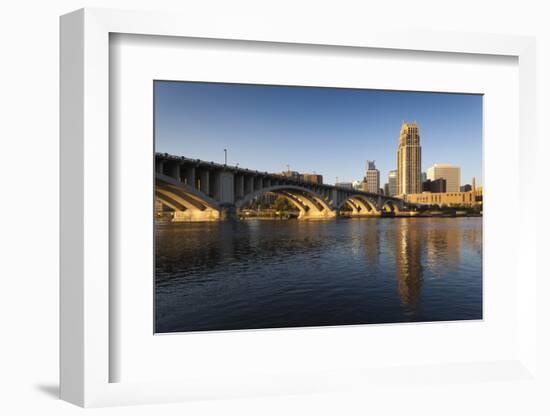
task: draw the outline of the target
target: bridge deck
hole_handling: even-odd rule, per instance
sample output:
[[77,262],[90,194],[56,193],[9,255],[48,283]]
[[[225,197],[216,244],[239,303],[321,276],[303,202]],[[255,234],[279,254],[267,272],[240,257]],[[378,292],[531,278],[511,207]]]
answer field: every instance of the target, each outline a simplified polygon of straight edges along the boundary
[[[305,187],[309,187],[313,186],[323,190],[337,190],[341,192],[356,195],[362,195],[371,198],[378,198],[382,194],[371,193],[328,184],[320,184],[275,173],[271,173],[264,171],[255,170],[212,162],[196,159],[189,158],[182,156],[176,156],[165,153],[156,153],[156,161],[176,162],[182,165],[190,165],[199,168],[214,170],[222,170],[241,175],[251,175],[285,182],[285,184]],[[384,200],[388,201],[403,202],[401,198],[383,195]]]

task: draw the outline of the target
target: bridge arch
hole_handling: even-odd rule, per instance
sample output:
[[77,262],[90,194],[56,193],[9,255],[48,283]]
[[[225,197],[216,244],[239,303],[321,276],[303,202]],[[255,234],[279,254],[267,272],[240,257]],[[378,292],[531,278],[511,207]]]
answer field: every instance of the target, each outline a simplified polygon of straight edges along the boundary
[[155,197],[163,204],[171,208],[174,212],[173,221],[205,221],[216,220],[220,218],[221,209],[220,205],[217,201],[200,191],[169,176],[158,173],[155,176]]
[[339,212],[343,207],[347,205],[352,208],[352,212],[351,216],[371,216],[380,215],[380,211],[377,207],[375,202],[370,199],[366,196],[358,194],[354,195],[350,195],[339,203],[338,208]]
[[293,185],[276,185],[263,188],[247,194],[243,197],[235,202],[236,209],[240,209],[258,197],[266,193],[273,193],[282,196],[299,209],[299,219],[315,219],[332,218],[336,216],[336,212],[332,209],[327,201],[321,195],[310,189],[304,187]]
[[393,201],[391,200],[386,200],[383,205],[382,208],[383,211],[387,213],[391,213],[396,214],[400,212],[401,211],[399,205]]

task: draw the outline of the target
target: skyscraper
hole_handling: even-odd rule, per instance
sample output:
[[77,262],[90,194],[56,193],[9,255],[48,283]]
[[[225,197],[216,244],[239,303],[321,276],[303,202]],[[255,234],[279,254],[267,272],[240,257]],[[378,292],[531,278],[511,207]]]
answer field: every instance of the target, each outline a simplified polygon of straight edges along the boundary
[[407,194],[422,193],[421,172],[421,153],[420,138],[416,122],[412,123],[406,123],[404,122],[401,127],[399,142],[397,153],[397,191],[399,195]]
[[388,174],[388,196],[393,196],[398,195],[397,178],[397,170],[391,170]]
[[441,178],[446,180],[446,192],[460,192],[460,188],[461,176],[460,167],[447,164],[435,164],[427,170],[427,176],[429,180],[434,181]]
[[365,185],[363,190],[367,192],[376,193],[380,193],[380,172],[376,169],[375,165],[375,161],[367,161],[367,170],[366,168],[364,183]]

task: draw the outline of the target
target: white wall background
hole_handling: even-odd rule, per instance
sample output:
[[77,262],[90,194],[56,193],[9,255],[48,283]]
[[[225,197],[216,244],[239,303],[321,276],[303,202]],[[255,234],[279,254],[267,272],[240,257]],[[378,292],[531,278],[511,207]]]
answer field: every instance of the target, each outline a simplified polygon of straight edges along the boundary
[[[545,118],[550,116],[550,28],[545,1],[465,0],[454,2],[420,0],[362,1],[204,1],[199,2],[159,0],[90,0],[86,2],[63,0],[5,0],[0,9],[0,144],[0,163],[2,199],[0,205],[0,304],[1,329],[0,356],[0,413],[7,415],[30,414],[50,414],[63,415],[81,413],[81,409],[57,400],[58,368],[58,63],[58,16],[81,7],[104,7],[173,10],[196,14],[198,19],[216,13],[228,18],[237,13],[280,21],[282,26],[289,20],[302,23],[305,31],[309,25],[376,26],[404,26],[440,30],[537,35],[538,63],[538,107],[539,155],[550,150]],[[151,413],[215,415],[220,414],[256,415],[305,414],[457,414],[550,414],[550,404],[544,399],[550,389],[534,389],[527,383],[522,386],[499,383],[483,387],[464,385],[417,387],[388,386],[385,394],[360,398],[344,393],[330,395],[266,398],[91,410],[102,415],[147,414]],[[550,308],[547,304],[550,282],[543,281],[538,287],[540,312],[546,318],[539,323],[543,349],[539,357],[546,374],[550,374],[548,363]],[[550,246],[545,237],[549,220],[543,216],[539,229],[539,268]],[[542,188],[544,171],[541,158],[538,169],[533,167],[533,175],[541,180],[541,206],[549,204],[548,187]]]

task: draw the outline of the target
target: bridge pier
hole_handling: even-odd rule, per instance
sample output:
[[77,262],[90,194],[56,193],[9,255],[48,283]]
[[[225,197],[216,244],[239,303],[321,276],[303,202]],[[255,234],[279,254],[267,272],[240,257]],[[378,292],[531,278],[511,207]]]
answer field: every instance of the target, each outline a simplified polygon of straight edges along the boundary
[[235,176],[230,172],[224,171],[219,172],[219,190],[218,201],[222,204],[234,204],[235,200],[234,189],[234,184]]
[[180,165],[178,161],[172,161],[167,163],[164,165],[164,169],[168,172],[166,172],[167,176],[169,176],[179,181],[181,180],[180,177]]
[[184,183],[189,185],[193,187],[196,187],[195,174],[195,167],[191,166],[190,166],[182,168],[181,171],[181,181]]
[[244,179],[244,191],[245,195],[248,194],[252,193],[254,190],[253,176],[249,175],[245,175],[243,181]]
[[314,220],[329,219],[336,218],[337,214],[337,212],[332,210],[326,210],[326,209],[322,211],[312,210],[304,211],[300,211],[300,213],[298,217],[298,220]]
[[205,169],[199,169],[198,172],[198,190],[202,192],[206,195],[209,195],[210,191],[209,179],[210,177],[209,171]]
[[213,209],[208,208],[204,210],[192,209],[187,209],[183,211],[179,210],[174,211],[172,219],[173,222],[195,222],[216,221],[221,219],[220,211]]
[[225,205],[221,207],[219,218],[221,220],[237,221],[239,218],[238,216],[236,207],[233,205]]
[[244,185],[245,179],[244,175],[235,175],[235,198],[242,198],[245,194],[245,187]]
[[383,215],[379,212],[356,212],[358,213],[352,212],[349,216],[349,217],[354,218],[366,218],[379,217]]

